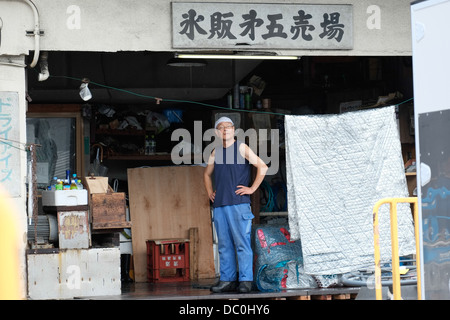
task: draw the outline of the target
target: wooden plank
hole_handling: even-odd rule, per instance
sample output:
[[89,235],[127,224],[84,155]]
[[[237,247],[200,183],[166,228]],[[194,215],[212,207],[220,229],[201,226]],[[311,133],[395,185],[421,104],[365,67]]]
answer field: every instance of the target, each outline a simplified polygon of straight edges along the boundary
[[311,295],[311,300],[332,300],[332,295]]
[[333,295],[333,300],[347,300],[351,299],[351,297],[349,293],[343,293],[345,294],[341,294]]
[[130,217],[132,222],[134,273],[136,282],[147,282],[147,274],[146,239],[189,238],[189,228],[198,228],[199,243],[198,248],[198,272],[199,278],[215,278],[212,238],[211,217],[209,199],[203,184],[203,176],[204,168],[200,166],[172,166],[168,167],[132,168],[127,170],[128,182]]
[[95,229],[117,229],[130,228],[132,224],[128,221],[113,221],[111,222],[96,222],[98,223],[93,222],[92,224],[92,228]]
[[302,295],[300,296],[294,296],[286,297],[287,300],[311,300],[311,296],[307,295]]

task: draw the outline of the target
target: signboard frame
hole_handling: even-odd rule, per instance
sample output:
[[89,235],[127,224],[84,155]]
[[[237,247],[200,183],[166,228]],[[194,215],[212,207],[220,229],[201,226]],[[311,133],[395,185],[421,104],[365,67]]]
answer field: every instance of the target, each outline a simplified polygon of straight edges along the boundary
[[336,50],[348,50],[353,49],[353,6],[349,4],[344,5],[251,3],[183,2],[172,2],[172,48],[204,49],[209,48],[222,49],[313,49]]

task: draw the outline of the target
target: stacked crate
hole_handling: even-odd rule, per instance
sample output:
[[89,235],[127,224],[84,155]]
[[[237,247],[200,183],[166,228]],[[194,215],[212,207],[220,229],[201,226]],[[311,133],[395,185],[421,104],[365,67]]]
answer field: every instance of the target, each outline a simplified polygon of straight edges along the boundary
[[147,248],[147,275],[149,282],[166,282],[189,281],[189,239],[165,239],[161,240],[146,240]]

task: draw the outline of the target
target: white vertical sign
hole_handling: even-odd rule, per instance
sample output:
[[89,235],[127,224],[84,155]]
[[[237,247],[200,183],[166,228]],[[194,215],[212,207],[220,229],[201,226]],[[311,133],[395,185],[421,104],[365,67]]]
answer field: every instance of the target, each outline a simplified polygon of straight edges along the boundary
[[450,139],[450,103],[448,95],[448,79],[450,72],[450,63],[448,58],[450,54],[450,44],[445,28],[441,25],[448,17],[450,13],[450,0],[414,1],[411,6],[411,19],[413,66],[415,129],[415,139],[417,178],[417,190],[419,206],[419,230],[421,277],[421,288],[422,298],[429,300],[450,300],[450,239],[448,235],[450,230]]
[[24,149],[23,145],[18,143],[20,139],[19,132],[19,107],[18,92],[0,92],[0,182],[9,193],[11,197],[19,197],[21,188],[20,181],[20,150]]

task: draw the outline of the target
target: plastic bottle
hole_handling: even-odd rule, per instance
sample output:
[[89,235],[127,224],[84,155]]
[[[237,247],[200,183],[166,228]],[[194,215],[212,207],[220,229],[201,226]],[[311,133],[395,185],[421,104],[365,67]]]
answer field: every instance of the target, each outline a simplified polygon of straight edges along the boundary
[[233,108],[238,109],[239,109],[239,84],[235,84],[233,88]]
[[55,189],[56,191],[56,186],[58,181],[57,178],[58,177],[53,177],[53,178],[52,182],[50,186],[50,190],[54,191]]
[[83,190],[84,188],[82,183],[80,179],[78,179],[77,182],[77,186],[78,190]]
[[245,91],[244,87],[240,87],[239,104],[240,109],[244,109],[245,107]]
[[257,109],[261,109],[262,108],[262,104],[261,100],[258,100],[257,103]]
[[249,91],[246,91],[245,94],[244,98],[245,100],[245,109],[249,110],[250,108],[251,110],[251,96]]
[[69,181],[68,179],[65,179],[63,185],[63,190],[70,190],[70,186]]
[[57,183],[55,187],[55,190],[63,190],[63,184],[60,178],[59,180],[58,178]]
[[227,95],[227,105],[229,109],[230,107],[230,110],[233,106],[233,97],[231,91],[229,91]]
[[69,185],[70,183],[70,178],[71,180],[70,175],[70,170],[66,170],[66,179],[68,182]]
[[77,187],[76,180],[74,179],[72,179],[70,186],[70,190],[75,190],[79,189]]
[[78,186],[78,181],[80,180],[77,176],[77,174],[73,173],[72,176],[72,182],[70,183],[74,182],[77,187],[78,191],[80,188]]
[[145,155],[149,155],[150,153],[150,142],[149,137],[147,134],[145,137],[145,150],[144,148],[145,152],[144,150]]

